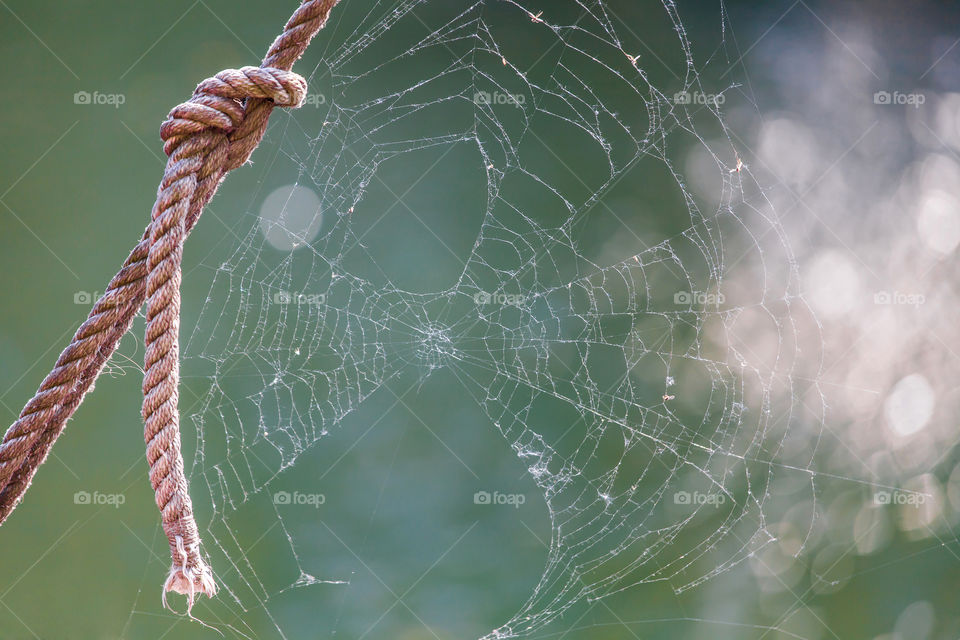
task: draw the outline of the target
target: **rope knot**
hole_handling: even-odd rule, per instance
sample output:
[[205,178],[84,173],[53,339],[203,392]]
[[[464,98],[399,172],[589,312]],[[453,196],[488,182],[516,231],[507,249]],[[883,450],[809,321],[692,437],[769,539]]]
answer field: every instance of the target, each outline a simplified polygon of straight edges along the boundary
[[165,605],[168,591],[186,594],[188,616],[197,595],[213,597],[217,590],[213,574],[200,552],[200,538],[189,495],[181,448],[179,425],[179,324],[183,242],[226,173],[242,165],[261,141],[273,106],[298,107],[304,100],[307,85],[303,78],[288,71],[326,20],[337,0],[302,0],[279,37],[275,40],[261,66],[226,70],[200,84],[189,101],[174,108],[160,129],[165,151],[169,157],[146,232],[60,357],[37,391],[0,441],[0,524],[17,505],[52,446],[132,324],[142,304],[147,301],[144,365],[144,432],[152,486],[173,562],[162,592]]
[[240,69],[227,69],[199,84],[190,100],[174,107],[161,127],[160,132],[166,155],[171,155],[187,137],[212,129],[225,133],[231,133],[239,126],[245,115],[244,101],[251,98],[272,101],[275,106],[297,108],[303,103],[308,88],[304,78],[298,74],[278,68],[245,66]]

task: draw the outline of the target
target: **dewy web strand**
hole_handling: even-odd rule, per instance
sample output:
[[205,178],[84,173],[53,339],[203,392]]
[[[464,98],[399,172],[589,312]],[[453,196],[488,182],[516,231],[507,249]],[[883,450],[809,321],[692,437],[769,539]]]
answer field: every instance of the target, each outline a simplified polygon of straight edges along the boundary
[[[277,595],[318,584],[313,535],[332,535],[330,525],[299,521],[275,501],[287,476],[298,471],[334,431],[400,382],[418,389],[442,378],[452,382],[514,454],[541,495],[550,519],[543,573],[528,599],[486,638],[525,637],[545,628],[578,603],[595,602],[635,585],[663,583],[682,593],[738,566],[776,541],[771,523],[782,517],[768,499],[776,482],[799,483],[815,503],[813,451],[786,458],[801,413],[796,384],[800,336],[811,324],[798,284],[797,265],[775,210],[739,156],[717,104],[679,101],[675,94],[723,94],[705,87],[676,5],[668,0],[643,18],[671,36],[678,84],[660,87],[651,78],[635,38],[605,2],[478,2],[465,4],[405,1],[360,8],[344,4],[338,38],[307,81],[326,99],[289,117],[281,155],[296,174],[295,184],[251,198],[250,229],[214,271],[207,303],[185,346],[185,362],[200,378],[201,398],[186,417],[200,432],[193,478],[207,488],[214,514],[204,537],[212,552],[237,570],[226,586],[238,611],[265,608]],[[296,567],[283,588],[267,584],[277,567],[262,563],[239,543],[251,510],[272,507],[275,524]],[[454,244],[425,212],[404,198],[419,182],[446,194],[444,180],[457,181],[456,202],[441,210],[476,235]],[[678,216],[663,229],[602,226],[613,239],[601,244],[590,227],[598,219],[661,217]],[[689,185],[679,160],[692,149],[709,165],[715,183]],[[675,192],[678,204],[620,194],[634,178],[650,189]],[[428,279],[439,268],[418,258],[430,250],[450,259],[448,279]],[[519,34],[537,40],[542,59],[526,58],[512,46]],[[812,528],[812,513],[788,514],[804,532]],[[814,383],[805,402],[822,410],[823,397]],[[757,276],[745,282],[733,270],[738,267]],[[412,265],[430,264],[430,273],[413,273]],[[631,196],[645,215],[622,205]],[[444,179],[430,172],[454,166]],[[242,621],[234,630],[256,636]],[[270,618],[281,638],[284,622]]]
[[[399,381],[415,389],[443,378],[462,392],[473,410],[521,464],[549,519],[542,574],[525,600],[485,638],[529,637],[583,602],[595,602],[630,587],[660,583],[683,592],[741,564],[775,540],[771,487],[786,477],[803,485],[815,503],[814,451],[795,454],[789,436],[801,419],[797,357],[808,310],[798,288],[796,263],[776,211],[743,162],[716,102],[679,101],[675,95],[723,95],[706,87],[675,3],[665,0],[635,21],[621,21],[605,0],[440,2],[342,2],[327,48],[308,77],[310,110],[283,115],[282,159],[294,165],[295,185],[250,199],[259,216],[236,215],[240,236],[224,261],[210,266],[211,290],[183,348],[182,368],[200,390],[200,400],[183,413],[199,434],[190,476],[195,500],[208,502],[213,515],[198,527],[223,590],[203,619],[246,637],[264,637],[251,619],[261,612],[278,637],[293,637],[274,602],[326,581],[350,590],[346,575],[321,580],[309,554],[321,525],[300,522],[277,506],[278,485],[315,446]],[[145,299],[150,228],[0,449],[0,516],[5,518]],[[440,224],[419,224],[426,211],[403,200],[421,182],[447,197],[451,181],[458,190],[442,210],[472,233],[465,243],[441,242],[429,249],[450,259],[449,278],[428,280],[417,239],[445,238]],[[225,166],[240,164],[232,142],[262,137],[269,100],[250,100],[230,143]],[[186,236],[221,179],[217,165],[199,167],[197,191],[181,221]],[[672,76],[655,77],[634,33],[645,25],[664,35],[658,55],[674,66]],[[280,537],[291,564],[261,557],[242,544],[268,530]],[[681,160],[692,148],[716,180],[706,185],[688,182]],[[418,232],[382,240],[375,226],[406,219]],[[624,192],[633,181],[674,198],[644,199],[642,189]],[[525,37],[538,45],[532,59],[512,45]],[[258,512],[272,519],[252,534],[244,529]],[[804,401],[822,409],[823,397],[814,383]],[[739,280],[736,269],[746,265],[759,277]],[[432,169],[457,169],[431,185]],[[262,66],[289,69],[284,60],[267,58]],[[367,617],[365,597],[350,600]],[[188,550],[173,537],[173,555]]]

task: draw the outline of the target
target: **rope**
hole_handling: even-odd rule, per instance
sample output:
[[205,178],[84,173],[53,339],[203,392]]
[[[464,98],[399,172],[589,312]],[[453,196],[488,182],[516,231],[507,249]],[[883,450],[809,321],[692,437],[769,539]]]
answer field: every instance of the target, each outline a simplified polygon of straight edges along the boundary
[[[200,84],[191,100],[173,109],[160,131],[169,158],[152,215],[151,238],[148,256],[145,369],[142,414],[144,419],[150,477],[173,559],[173,566],[164,587],[164,593],[171,590],[187,595],[191,607],[195,593],[214,596],[216,589],[212,574],[199,552],[200,539],[192,508],[180,445],[178,399],[179,373],[179,330],[181,267],[186,216],[198,184],[198,175],[205,159],[223,148],[228,136],[243,119],[245,113],[238,100],[249,98],[269,100],[276,106],[298,107],[306,93],[306,82],[295,73],[275,68],[246,67],[239,70],[227,70]],[[222,154],[220,164],[229,164],[229,154]]]
[[273,106],[299,107],[307,88],[304,79],[290,71],[339,0],[305,0],[295,11],[259,67],[226,70],[201,83],[190,100],[174,108],[160,130],[168,160],[147,229],[37,391],[0,442],[0,524],[17,506],[38,468],[130,326],[146,299],[147,317],[143,413],[150,477],[171,551],[172,566],[162,592],[173,591],[187,595],[189,611],[197,594],[213,595],[217,590],[211,571],[199,553],[200,539],[193,515],[180,447],[178,400],[180,283],[183,242],[228,171],[244,165],[263,137]]

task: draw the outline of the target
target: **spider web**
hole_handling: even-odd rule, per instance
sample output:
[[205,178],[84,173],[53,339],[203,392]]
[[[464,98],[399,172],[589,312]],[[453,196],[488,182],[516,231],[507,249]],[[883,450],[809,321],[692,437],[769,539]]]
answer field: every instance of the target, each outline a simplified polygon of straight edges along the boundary
[[[528,513],[484,502],[519,500],[542,516],[541,574],[500,619],[488,619],[484,638],[526,637],[558,621],[571,607],[655,583],[681,593],[736,567],[776,539],[771,527],[788,509],[770,498],[779,479],[803,485],[808,500],[815,500],[814,454],[825,405],[813,371],[801,370],[800,348],[821,343],[798,286],[798,269],[775,210],[744,163],[719,107],[732,84],[711,85],[708,77],[738,59],[727,50],[724,7],[713,6],[718,43],[694,51],[676,4],[593,1],[448,3],[408,1],[342,4],[305,59],[311,96],[297,113],[279,113],[252,170],[260,179],[222,262],[206,260],[211,288],[194,327],[185,334],[184,383],[200,400],[184,408],[185,432],[197,431],[191,480],[207,551],[224,590],[194,611],[203,621],[237,637],[299,637],[295,614],[322,600],[350,601],[327,627],[361,638],[375,628],[387,606],[367,601],[358,574],[366,565],[324,510],[344,490],[323,469],[350,454],[363,455],[370,429],[390,431],[388,406],[440,406],[439,413],[412,418],[474,475],[460,483],[459,504],[482,514]],[[478,481],[467,449],[492,438],[531,492],[497,493],[494,480]],[[427,532],[445,520],[428,516],[397,520]],[[423,474],[437,478],[446,463],[424,460]],[[376,525],[385,512],[361,504],[358,509]],[[413,533],[388,530],[379,544]]]

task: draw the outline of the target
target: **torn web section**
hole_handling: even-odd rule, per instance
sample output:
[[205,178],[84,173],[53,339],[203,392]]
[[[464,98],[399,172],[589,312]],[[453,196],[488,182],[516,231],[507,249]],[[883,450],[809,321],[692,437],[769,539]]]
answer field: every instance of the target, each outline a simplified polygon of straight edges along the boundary
[[[265,166],[234,251],[212,267],[211,291],[186,345],[184,370],[200,400],[185,413],[198,432],[192,494],[211,513],[203,539],[225,591],[200,614],[204,621],[252,637],[295,637],[321,626],[354,637],[439,629],[458,637],[522,637],[555,623],[572,607],[647,588],[682,593],[740,565],[771,542],[788,506],[771,500],[774,484],[789,476],[794,500],[813,491],[808,459],[787,438],[798,423],[795,371],[800,333],[809,323],[796,289],[795,264],[775,213],[747,171],[737,170],[737,151],[715,105],[675,97],[709,90],[674,5],[557,2],[542,10],[510,2],[400,4],[345,5],[324,34],[330,41],[309,80],[313,96],[297,114],[281,114],[271,131],[280,149]],[[483,504],[483,494],[525,497],[513,512]],[[642,42],[656,51],[656,63],[637,56]]]

